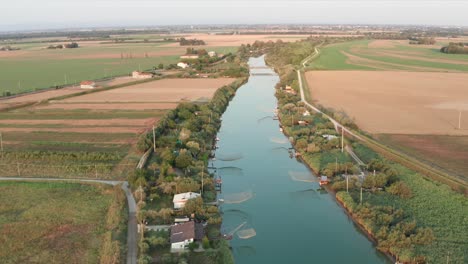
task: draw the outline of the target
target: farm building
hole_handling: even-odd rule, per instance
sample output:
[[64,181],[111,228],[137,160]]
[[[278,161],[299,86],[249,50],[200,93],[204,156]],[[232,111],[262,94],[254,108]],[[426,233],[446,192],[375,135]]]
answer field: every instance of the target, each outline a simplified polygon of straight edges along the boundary
[[214,51],[209,51],[208,53],[209,57],[213,57],[217,56],[217,53]]
[[334,135],[324,134],[326,135],[322,135],[322,137],[328,140],[336,139],[337,137],[338,136]]
[[153,77],[153,73],[147,72],[133,71],[132,74],[132,78],[137,79],[149,79]]
[[320,186],[324,185],[327,185],[329,182],[328,177],[326,176],[321,176],[320,179],[319,184]]
[[310,123],[309,122],[301,120],[297,122],[299,123],[298,124],[301,126],[306,126]]
[[287,86],[284,88],[284,92],[294,95],[296,95],[296,91],[290,86]]
[[173,201],[174,207],[174,209],[180,209],[184,207],[186,202],[189,200],[197,198],[201,196],[199,193],[189,192],[185,193],[182,193],[174,195]]
[[92,89],[96,88],[96,83],[93,81],[82,81],[80,84],[80,88],[85,89]]
[[194,242],[195,238],[195,223],[192,221],[184,223],[178,224],[176,224],[171,226],[171,239],[170,237],[171,245],[171,252],[176,252],[184,250],[190,243]]
[[190,66],[188,64],[183,62],[180,62],[176,65],[179,67],[183,69],[187,68],[188,67]]
[[198,59],[199,57],[199,55],[193,54],[189,54],[187,55],[183,55],[179,57],[182,59]]

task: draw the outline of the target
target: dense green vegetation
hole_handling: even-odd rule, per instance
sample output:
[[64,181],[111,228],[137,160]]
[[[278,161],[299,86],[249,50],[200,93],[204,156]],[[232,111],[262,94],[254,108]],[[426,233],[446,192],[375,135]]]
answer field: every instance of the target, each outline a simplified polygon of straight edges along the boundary
[[125,232],[126,223],[125,195],[119,186],[113,187],[72,183],[7,182],[0,182],[0,240],[0,257],[3,263],[61,263],[65,260],[70,263],[120,263],[125,259],[126,236]]
[[[157,251],[163,254],[163,263],[176,263],[185,259],[203,259],[203,263],[232,263],[232,256],[225,242],[220,239],[219,227],[222,221],[216,206],[205,206],[203,202],[213,202],[216,198],[215,183],[212,175],[207,172],[208,159],[215,144],[215,138],[220,125],[220,117],[227,107],[231,98],[235,95],[237,88],[244,83],[246,79],[240,79],[230,85],[218,89],[208,104],[182,103],[175,109],[169,112],[159,123],[155,131],[156,142],[153,142],[153,133],[142,134],[137,146],[140,151],[144,152],[156,145],[156,152],[152,153],[152,157],[146,169],[137,170],[130,176],[129,183],[137,189],[136,194],[139,208],[138,219],[141,223],[167,224],[172,222],[174,216],[185,216],[194,214],[195,220],[200,221],[207,221],[208,225],[206,229],[209,241],[205,246],[209,249],[205,254],[193,253],[178,256],[170,255],[163,234],[148,233],[139,241],[140,252],[139,263],[149,263],[151,253]],[[202,176],[204,181],[202,198],[189,201],[181,211],[173,211],[171,200],[174,194],[191,191],[199,192],[201,188]]]
[[442,47],[440,51],[444,53],[451,54],[468,54],[468,49],[465,44],[466,43],[455,43],[451,42],[448,46],[444,47]]
[[[405,263],[441,263],[446,261],[448,254],[451,261],[455,263],[466,263],[467,250],[466,239],[468,231],[465,227],[468,216],[468,202],[464,196],[455,192],[445,185],[428,179],[422,175],[390,161],[358,142],[346,138],[345,144],[353,147],[354,151],[366,164],[366,168],[359,168],[347,154],[343,154],[339,149],[339,139],[325,139],[323,135],[337,135],[331,123],[321,116],[313,113],[309,116],[304,116],[304,107],[299,96],[286,93],[279,88],[276,93],[279,103],[279,115],[284,130],[305,162],[319,175],[327,175],[331,181],[330,188],[337,192],[337,198],[360,225],[376,239],[378,249],[391,255]],[[297,81],[293,71],[297,65],[285,65],[280,63],[288,60],[275,58],[279,56],[287,56],[289,47],[285,45],[268,53],[267,59],[275,68],[282,78],[278,88],[288,84],[297,90]],[[363,179],[358,175],[361,169],[370,171]],[[293,120],[308,121],[308,125],[302,126]],[[345,175],[349,175],[349,183],[347,189],[346,179]],[[362,201],[360,194],[362,190],[363,196]],[[310,42],[303,45],[308,47]]]

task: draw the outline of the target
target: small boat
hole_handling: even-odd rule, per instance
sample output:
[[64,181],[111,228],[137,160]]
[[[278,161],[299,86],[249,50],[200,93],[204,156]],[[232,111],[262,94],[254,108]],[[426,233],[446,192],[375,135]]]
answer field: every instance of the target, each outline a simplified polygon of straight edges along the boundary
[[220,138],[218,137],[217,136],[215,140],[217,141],[220,141]]
[[283,132],[283,128],[280,128],[279,131],[282,132]]

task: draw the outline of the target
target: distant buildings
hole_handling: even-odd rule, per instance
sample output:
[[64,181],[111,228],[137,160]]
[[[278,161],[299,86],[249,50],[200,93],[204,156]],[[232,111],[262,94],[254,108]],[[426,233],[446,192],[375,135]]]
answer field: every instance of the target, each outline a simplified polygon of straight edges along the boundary
[[195,54],[188,54],[180,56],[181,59],[198,59],[199,57],[199,55]]
[[132,74],[132,78],[137,79],[148,79],[153,78],[153,73],[147,72],[133,71]]
[[338,136],[334,135],[324,134],[326,135],[322,135],[322,137],[328,140],[336,139],[337,137]]
[[209,57],[216,57],[217,55],[218,54],[214,51],[209,51],[208,53]]
[[174,195],[173,201],[174,207],[174,209],[179,209],[183,208],[188,200],[194,199],[202,196],[198,193],[190,192],[186,192],[188,193],[182,193]]
[[189,65],[188,64],[183,62],[180,62],[176,65],[179,67],[183,69],[185,69],[189,67]]
[[82,81],[80,84],[80,88],[83,89],[92,89],[96,88],[96,83],[93,81]]
[[290,86],[284,86],[286,87],[282,90],[285,92],[289,94],[295,95],[297,94],[295,90]]

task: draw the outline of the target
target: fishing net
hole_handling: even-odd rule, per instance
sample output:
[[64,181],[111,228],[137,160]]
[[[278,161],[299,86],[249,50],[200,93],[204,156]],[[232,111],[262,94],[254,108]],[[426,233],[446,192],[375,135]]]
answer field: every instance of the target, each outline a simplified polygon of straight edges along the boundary
[[224,203],[229,204],[237,204],[245,202],[249,200],[254,196],[252,191],[247,191],[245,192],[236,193],[228,194],[224,195]]
[[243,158],[243,155],[240,153],[234,153],[230,154],[217,154],[216,157],[218,160],[225,161],[232,161],[239,160]]
[[313,199],[320,199],[319,193],[314,189],[306,189],[308,190],[302,190],[288,193],[293,200],[301,201]]
[[256,249],[254,247],[250,246],[238,246],[240,247],[236,247],[235,249],[238,254],[242,256],[252,256],[256,255]]
[[257,235],[255,229],[251,228],[247,228],[249,229],[244,229],[237,232],[237,236],[241,239],[249,239]]
[[306,182],[318,182],[318,179],[314,175],[309,172],[307,172],[289,171],[288,173],[291,178],[293,181]]
[[273,118],[273,116],[266,116],[264,117],[263,117],[257,120],[258,123],[260,123],[267,120],[272,120]]
[[244,176],[243,171],[241,168],[232,166],[230,167],[222,167],[218,168],[218,173],[222,175],[223,176]]
[[279,144],[287,144],[289,142],[288,139],[284,138],[271,137],[270,140],[271,142]]
[[223,217],[225,220],[228,219],[240,222],[243,222],[250,221],[251,217],[247,212],[237,209],[228,209],[230,210],[223,211]]
[[273,151],[282,151],[280,152],[284,151],[289,152],[289,149],[285,147],[276,147],[271,150]]

